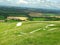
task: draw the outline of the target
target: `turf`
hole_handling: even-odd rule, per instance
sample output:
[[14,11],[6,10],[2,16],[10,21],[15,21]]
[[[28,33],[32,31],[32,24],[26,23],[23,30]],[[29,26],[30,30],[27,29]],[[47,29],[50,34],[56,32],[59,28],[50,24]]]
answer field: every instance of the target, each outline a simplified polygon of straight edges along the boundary
[[[11,22],[13,23],[5,22],[0,22],[0,45],[60,45],[60,21],[47,21],[49,22],[45,21],[34,21],[36,22],[33,21],[31,22],[21,22],[23,23],[22,26],[18,27],[16,26],[17,22]],[[46,28],[47,25],[51,25],[49,24],[53,24],[56,26],[50,26]],[[39,31],[37,31],[34,30],[38,30]],[[35,32],[34,32],[32,31],[36,31]],[[34,33],[29,33],[32,32]]]

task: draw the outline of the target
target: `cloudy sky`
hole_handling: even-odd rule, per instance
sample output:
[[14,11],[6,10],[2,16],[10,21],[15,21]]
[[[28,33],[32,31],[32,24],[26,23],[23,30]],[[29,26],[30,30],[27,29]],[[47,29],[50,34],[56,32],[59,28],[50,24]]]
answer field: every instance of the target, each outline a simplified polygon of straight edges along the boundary
[[7,6],[18,6],[22,7],[20,6],[24,7],[28,7],[41,8],[49,8],[56,9],[60,9],[60,0],[0,0],[0,5]]

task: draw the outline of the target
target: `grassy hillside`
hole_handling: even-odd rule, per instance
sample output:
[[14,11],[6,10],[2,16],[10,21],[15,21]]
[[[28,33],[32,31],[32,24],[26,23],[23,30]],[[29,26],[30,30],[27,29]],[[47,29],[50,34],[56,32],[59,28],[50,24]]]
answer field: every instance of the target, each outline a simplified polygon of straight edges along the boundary
[[[46,22],[42,21],[40,22],[39,20],[38,22],[36,21],[34,22],[21,22],[23,23],[22,26],[17,27],[17,25],[16,27],[17,22],[13,22],[11,23],[7,22],[3,22],[1,23],[0,21],[0,45],[60,45],[60,21],[54,21],[56,22],[52,21],[48,21],[50,22],[44,21]],[[50,26],[49,27],[49,25],[50,25]]]

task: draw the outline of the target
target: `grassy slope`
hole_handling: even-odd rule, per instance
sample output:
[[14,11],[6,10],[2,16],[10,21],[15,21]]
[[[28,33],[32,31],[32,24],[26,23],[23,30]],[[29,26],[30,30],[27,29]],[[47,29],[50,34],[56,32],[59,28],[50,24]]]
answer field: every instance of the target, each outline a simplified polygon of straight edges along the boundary
[[[6,22],[5,23],[4,22],[2,23],[0,22],[0,45],[60,45],[60,22],[54,22],[52,21],[52,22],[23,22],[23,25],[21,27],[16,27],[16,24],[17,22],[14,22],[14,23],[6,23]],[[55,24],[57,26],[49,27],[45,29],[46,25],[49,25],[49,24]],[[36,30],[36,29],[40,29],[41,28],[41,30],[39,30],[40,31],[34,32],[34,33],[30,34],[30,32]],[[50,29],[56,28],[56,29],[49,31]],[[45,29],[45,30],[44,30]]]

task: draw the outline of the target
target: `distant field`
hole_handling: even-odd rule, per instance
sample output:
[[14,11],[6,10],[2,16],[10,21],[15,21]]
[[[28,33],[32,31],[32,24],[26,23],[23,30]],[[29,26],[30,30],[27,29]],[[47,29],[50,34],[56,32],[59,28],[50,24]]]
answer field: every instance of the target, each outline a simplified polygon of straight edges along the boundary
[[21,22],[23,23],[22,26],[18,27],[16,26],[17,22],[10,22],[12,23],[6,22],[0,22],[0,45],[60,45],[60,21],[34,21],[30,22]]

